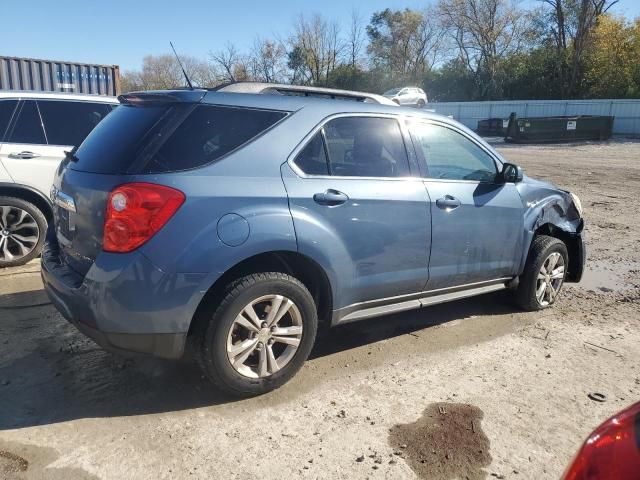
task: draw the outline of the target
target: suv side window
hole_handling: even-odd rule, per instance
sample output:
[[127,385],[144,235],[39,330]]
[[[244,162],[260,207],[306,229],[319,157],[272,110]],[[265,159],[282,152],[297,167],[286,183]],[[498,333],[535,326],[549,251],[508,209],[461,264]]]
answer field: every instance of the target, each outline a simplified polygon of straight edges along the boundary
[[35,101],[25,100],[17,113],[17,119],[14,123],[13,127],[8,134],[6,141],[8,143],[36,144],[45,145],[46,140],[37,106]]
[[324,144],[321,133],[317,133],[313,138],[297,156],[294,162],[305,174],[314,175],[329,175],[328,165],[326,155]]
[[439,179],[468,180],[490,182],[494,181],[497,173],[496,163],[490,155],[473,142],[461,134],[447,127],[435,124],[415,123],[409,126],[410,133],[418,149],[419,156],[426,165],[427,177]]
[[142,169],[142,173],[156,173],[185,170],[202,166],[214,161],[238,148],[256,137],[274,125],[286,116],[287,112],[215,105],[199,105],[190,114],[176,129],[173,133],[151,158],[147,165]]
[[399,124],[394,118],[359,117],[342,117],[329,121],[323,128],[329,160],[329,169],[332,176],[382,177],[400,177],[409,176],[409,169],[408,158]]
[[5,132],[8,127],[14,111],[17,104],[17,100],[2,100],[0,103],[0,143],[3,140]]
[[38,100],[38,105],[48,140],[48,144],[64,146],[79,146],[86,137],[105,116],[112,111],[111,105],[104,103],[58,101]]

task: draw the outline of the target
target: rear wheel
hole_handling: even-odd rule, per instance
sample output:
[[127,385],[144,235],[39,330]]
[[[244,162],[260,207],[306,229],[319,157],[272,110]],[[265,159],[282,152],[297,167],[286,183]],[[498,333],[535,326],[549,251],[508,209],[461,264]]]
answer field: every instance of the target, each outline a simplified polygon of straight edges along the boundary
[[262,394],[280,387],[295,375],[307,358],[313,346],[317,330],[317,312],[313,297],[298,279],[282,273],[270,272],[248,275],[228,285],[221,301],[211,316],[204,333],[199,356],[201,365],[208,378],[221,389],[236,396],[250,396]]
[[23,265],[39,255],[43,247],[47,225],[47,221],[43,213],[31,203],[15,197],[0,197],[0,267],[5,267]]
[[419,99],[417,103],[417,105],[419,108],[423,108],[425,105],[425,101],[423,99]]
[[568,253],[565,244],[557,238],[542,235],[535,238],[532,243],[524,273],[520,279],[517,292],[517,302],[523,309],[533,311],[547,308],[555,302],[563,285],[568,265]]

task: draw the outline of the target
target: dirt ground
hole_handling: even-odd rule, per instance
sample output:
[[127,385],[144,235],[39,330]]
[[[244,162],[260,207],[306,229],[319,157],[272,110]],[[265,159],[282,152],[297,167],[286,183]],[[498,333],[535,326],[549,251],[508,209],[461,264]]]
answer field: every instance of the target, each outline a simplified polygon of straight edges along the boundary
[[[126,360],[104,352],[69,326],[48,302],[41,287],[37,263],[0,271],[0,479],[42,479],[307,478],[311,479],[398,478],[462,478],[557,479],[587,434],[607,417],[640,398],[640,142],[620,139],[606,143],[538,146],[496,145],[506,158],[523,166],[527,174],[551,181],[580,195],[585,209],[589,254],[588,271],[582,284],[566,286],[556,307],[541,313],[524,313],[511,306],[504,292],[340,327],[319,343],[308,363],[292,382],[272,394],[241,401],[226,398],[207,385],[194,364],[165,362],[144,358]],[[604,403],[589,399],[591,393],[605,394]]]

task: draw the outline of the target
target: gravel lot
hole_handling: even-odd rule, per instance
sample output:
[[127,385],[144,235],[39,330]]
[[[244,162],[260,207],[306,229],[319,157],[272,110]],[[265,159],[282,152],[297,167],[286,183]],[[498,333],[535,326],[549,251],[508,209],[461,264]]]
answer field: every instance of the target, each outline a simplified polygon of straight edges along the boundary
[[[272,394],[239,402],[220,395],[203,380],[195,364],[169,363],[144,358],[126,360],[104,352],[69,326],[48,302],[40,284],[38,263],[0,271],[0,479],[306,478],[339,479],[368,478],[558,478],[586,435],[609,415],[640,399],[640,141],[618,140],[605,143],[538,146],[497,145],[506,158],[523,166],[529,175],[550,180],[582,197],[587,223],[589,270],[582,284],[567,286],[558,305],[542,313],[522,313],[509,304],[505,292],[341,327],[319,343],[311,359],[292,382]],[[607,395],[602,403],[587,398],[593,391]]]

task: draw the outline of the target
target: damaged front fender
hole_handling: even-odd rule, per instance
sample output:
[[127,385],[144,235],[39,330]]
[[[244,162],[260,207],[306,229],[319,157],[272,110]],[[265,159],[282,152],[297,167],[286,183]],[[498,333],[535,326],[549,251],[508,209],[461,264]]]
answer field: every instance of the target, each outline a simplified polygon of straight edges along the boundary
[[525,207],[524,224],[524,249],[520,264],[519,273],[524,272],[530,246],[536,235],[549,235],[560,239],[566,244],[569,255],[569,262],[566,281],[571,282],[578,282],[582,276],[586,259],[586,252],[583,235],[584,221],[570,193],[559,189],[548,183],[525,177],[517,187]]

